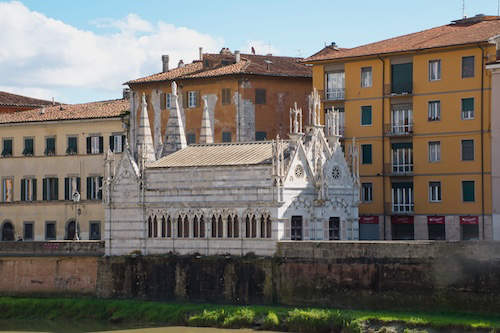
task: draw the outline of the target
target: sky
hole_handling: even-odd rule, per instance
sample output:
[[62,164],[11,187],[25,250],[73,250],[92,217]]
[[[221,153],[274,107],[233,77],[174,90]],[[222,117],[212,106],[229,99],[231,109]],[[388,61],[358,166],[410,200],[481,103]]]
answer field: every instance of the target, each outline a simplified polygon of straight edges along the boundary
[[[53,98],[64,103],[79,103],[120,98],[124,82],[161,71],[161,54],[169,54],[171,68],[181,59],[187,64],[198,57],[198,47],[203,47],[204,52],[219,52],[222,47],[248,52],[253,45],[257,54],[307,57],[334,41],[340,47],[353,47],[446,24],[463,16],[462,0],[352,0],[348,1],[330,0],[307,1],[289,0],[217,0],[205,1],[183,0],[44,0],[0,1],[0,90],[49,100]],[[467,17],[478,14],[497,15],[499,0],[464,0],[464,12]]]

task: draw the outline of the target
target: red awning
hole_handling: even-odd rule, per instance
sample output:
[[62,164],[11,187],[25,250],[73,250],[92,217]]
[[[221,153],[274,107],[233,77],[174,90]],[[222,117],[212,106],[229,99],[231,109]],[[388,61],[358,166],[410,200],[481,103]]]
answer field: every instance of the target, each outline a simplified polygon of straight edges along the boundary
[[427,218],[428,224],[445,224],[445,216],[428,216]]
[[360,216],[359,219],[359,223],[364,224],[378,224],[379,222],[379,216]]
[[414,222],[414,217],[412,216],[391,216],[391,222],[394,224],[413,224]]
[[478,216],[460,216],[460,224],[478,224]]

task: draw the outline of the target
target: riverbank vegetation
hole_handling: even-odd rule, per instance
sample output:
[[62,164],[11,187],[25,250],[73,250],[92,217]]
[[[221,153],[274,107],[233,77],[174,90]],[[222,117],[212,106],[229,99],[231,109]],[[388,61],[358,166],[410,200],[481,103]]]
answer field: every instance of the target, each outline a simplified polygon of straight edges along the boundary
[[94,320],[104,322],[149,326],[170,325],[197,326],[231,328],[251,328],[282,331],[305,332],[362,332],[371,328],[372,332],[386,332],[383,327],[394,323],[401,329],[409,328],[408,333],[417,328],[416,332],[425,332],[426,327],[433,330],[446,330],[452,328],[463,330],[500,330],[500,314],[496,315],[492,314],[486,315],[466,313],[431,313],[413,312],[349,310],[268,306],[241,306],[187,303],[175,303],[123,300],[107,300],[87,298],[72,299],[0,297],[0,319],[25,320]]

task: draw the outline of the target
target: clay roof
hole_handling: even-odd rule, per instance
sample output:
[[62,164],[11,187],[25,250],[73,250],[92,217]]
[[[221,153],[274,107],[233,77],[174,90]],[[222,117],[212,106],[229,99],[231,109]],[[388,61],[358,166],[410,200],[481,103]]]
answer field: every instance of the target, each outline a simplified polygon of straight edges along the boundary
[[190,167],[221,166],[270,164],[272,164],[272,141],[258,141],[256,142],[228,143],[202,144],[189,145],[188,147],[166,156],[150,164],[148,167],[153,168]]
[[326,60],[331,60],[372,55],[413,51],[432,48],[487,42],[490,37],[500,34],[500,16],[478,16],[470,18],[454,21],[447,25],[437,27],[414,33],[393,38],[348,49],[343,49],[333,48],[329,46],[321,50],[317,53],[303,60],[305,62],[312,62]]
[[43,100],[24,96],[10,93],[2,91],[0,91],[0,105],[5,106],[25,106],[34,107],[46,105],[51,105],[52,103],[51,101]]
[[22,123],[64,120],[90,119],[118,117],[129,109],[129,104],[128,100],[121,99],[115,100],[95,102],[80,104],[65,104],[24,111],[18,111],[10,113],[0,113],[0,124],[13,123]]
[[215,77],[241,74],[275,76],[298,77],[312,77],[312,69],[301,62],[302,58],[285,57],[266,55],[240,54],[241,60],[237,64],[235,61],[235,55],[231,53],[224,54],[203,54],[203,61],[198,60],[179,68],[175,68],[163,73],[159,73],[126,82],[125,84],[129,84],[176,80]]

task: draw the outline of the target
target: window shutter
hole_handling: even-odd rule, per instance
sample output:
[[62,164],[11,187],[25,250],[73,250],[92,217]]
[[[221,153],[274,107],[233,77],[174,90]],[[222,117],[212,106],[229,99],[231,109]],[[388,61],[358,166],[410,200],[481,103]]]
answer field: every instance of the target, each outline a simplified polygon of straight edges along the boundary
[[32,193],[33,197],[32,200],[35,201],[37,200],[37,179],[35,178],[36,179],[32,179]]
[[166,95],[165,93],[161,93],[160,96],[160,109],[162,109],[162,110],[166,108]]
[[100,136],[99,139],[99,152],[102,153],[103,153],[103,136]]
[[87,154],[91,154],[91,137],[87,137],[86,140],[87,150]]
[[26,181],[25,179],[21,179],[21,201],[25,201],[26,199],[25,195],[26,195],[25,187]]
[[121,149],[122,147],[122,152],[124,151],[125,145],[126,136],[124,135],[122,135],[122,143],[121,141],[122,146]]
[[187,91],[182,94],[183,98],[183,107],[184,109],[188,108],[188,91]]
[[474,98],[464,98],[466,99],[462,99],[462,111],[473,111],[474,109]]
[[87,200],[90,200],[91,198],[91,177],[87,177]]
[[50,199],[57,200],[59,199],[58,194],[58,178],[54,178],[54,183],[53,181],[54,187],[54,192],[53,190],[54,196],[55,197]]
[[472,202],[475,200],[474,191],[474,181],[463,181],[462,183],[463,197],[463,201],[466,202]]
[[70,180],[67,176],[64,180],[65,182],[65,195],[64,199],[66,200],[70,200],[69,186]]
[[112,135],[110,136],[109,137],[109,146],[111,151],[114,152],[114,136]]
[[371,164],[372,162],[372,146],[369,144],[365,144],[367,145],[362,145],[362,164]]
[[201,98],[201,91],[197,91],[196,94],[196,105],[198,108],[201,104],[200,100]]
[[47,178],[44,178],[43,181],[43,200],[47,200]]
[[78,193],[81,193],[81,178],[79,177],[77,177],[77,189]]
[[102,200],[102,187],[103,177],[101,176],[102,177],[98,177],[98,187],[99,185],[98,194],[98,199]]

